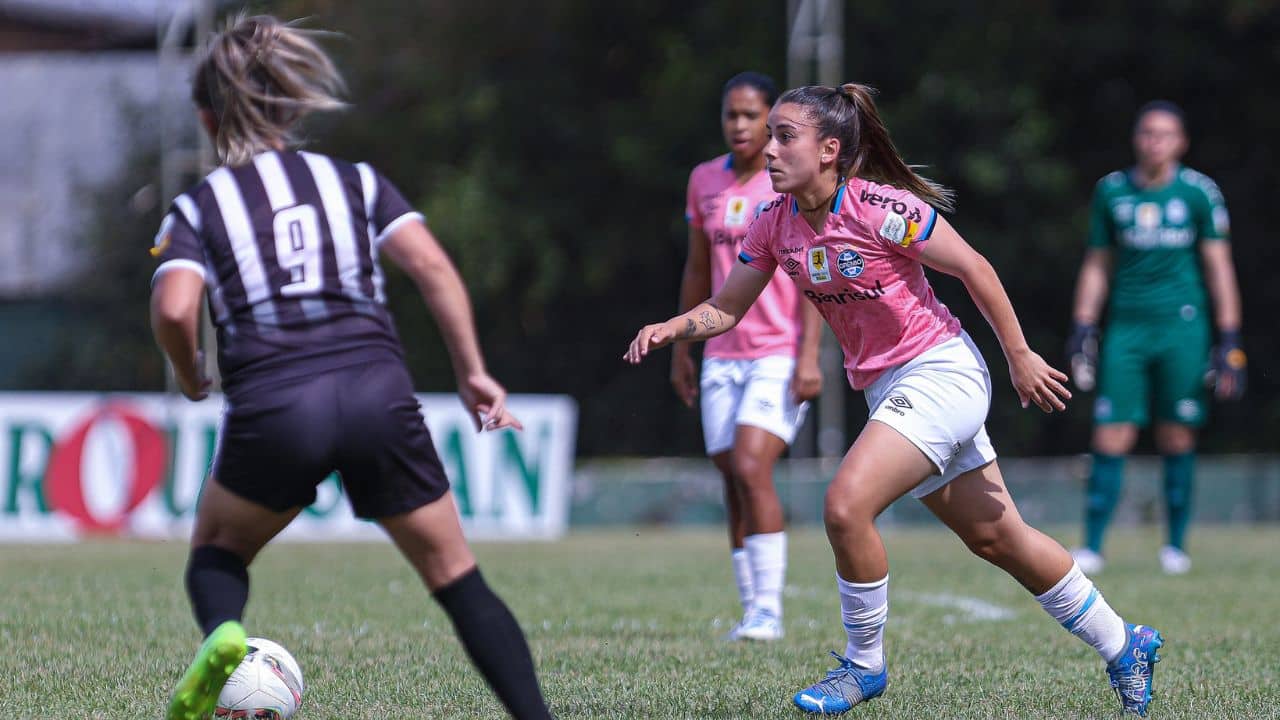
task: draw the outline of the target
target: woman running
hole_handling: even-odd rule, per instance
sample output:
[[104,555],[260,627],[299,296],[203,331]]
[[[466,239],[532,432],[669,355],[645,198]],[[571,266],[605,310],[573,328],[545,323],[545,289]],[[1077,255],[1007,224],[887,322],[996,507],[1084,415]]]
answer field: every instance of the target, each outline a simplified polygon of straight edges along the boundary
[[925,266],[960,278],[1000,340],[1020,402],[1050,412],[1065,409],[1066,377],[1029,349],[1008,297],[991,264],[964,241],[938,211],[952,209],[951,193],[919,175],[899,157],[866,86],[849,83],[840,87],[809,86],[784,92],[770,114],[771,139],[764,151],[773,188],[783,194],[752,224],[737,266],[714,296],[680,316],[640,329],[624,357],[631,364],[673,340],[703,340],[735,327],[780,265],[823,316],[844,348],[849,382],[866,393],[871,417],[840,465],[825,495],[824,522],[834,554],[846,647],[824,679],[794,694],[793,703],[809,713],[837,714],[884,693],[888,681],[883,637],[888,611],[888,562],[874,519],[902,494],[916,496],[979,556],[1006,571],[1031,592],[1052,617],[1099,652],[1124,709],[1142,716],[1150,703],[1152,672],[1163,639],[1153,627],[1125,624],[1059,543],[1024,523],[1004,483],[984,426],[991,396],[990,376],[981,355],[958,321],[935,296],[924,273]]

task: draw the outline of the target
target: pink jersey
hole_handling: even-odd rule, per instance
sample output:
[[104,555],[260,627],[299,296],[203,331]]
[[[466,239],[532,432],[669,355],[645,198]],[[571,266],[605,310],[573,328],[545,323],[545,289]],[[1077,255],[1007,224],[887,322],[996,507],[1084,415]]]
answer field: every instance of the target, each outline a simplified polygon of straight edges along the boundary
[[[732,156],[727,154],[696,166],[691,173],[687,193],[686,217],[691,227],[699,228],[706,234],[710,247],[711,288],[713,293],[724,283],[737,258],[743,238],[758,213],[778,196],[765,172],[759,172],[740,185],[732,168]],[[755,359],[772,355],[795,356],[801,332],[801,317],[797,288],[778,272],[734,330],[707,340],[703,356],[730,359]]]
[[855,178],[837,192],[822,232],[816,235],[800,214],[795,199],[788,194],[780,197],[760,214],[744,241],[740,260],[763,273],[784,270],[830,325],[843,348],[849,383],[856,389],[866,388],[884,371],[914,358],[928,349],[959,334],[960,323],[934,295],[919,259],[937,220],[936,210],[907,191]]

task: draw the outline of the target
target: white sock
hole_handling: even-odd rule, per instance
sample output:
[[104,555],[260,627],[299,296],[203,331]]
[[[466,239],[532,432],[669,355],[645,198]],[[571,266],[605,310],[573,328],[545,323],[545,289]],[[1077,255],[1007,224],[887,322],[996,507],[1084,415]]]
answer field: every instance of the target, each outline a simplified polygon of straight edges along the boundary
[[887,595],[887,577],[871,583],[853,583],[836,576],[840,596],[842,621],[848,637],[845,656],[860,667],[874,671],[882,670],[884,663],[883,636],[888,614]]
[[733,568],[740,599],[744,613],[750,608],[754,595],[754,587],[751,566],[747,551],[742,548],[734,548],[731,553]]
[[1104,660],[1109,662],[1122,652],[1127,639],[1125,624],[1079,567],[1075,563],[1064,577],[1048,591],[1035,598],[1049,614],[1069,631],[1097,650]]
[[786,532],[749,535],[744,540],[745,549],[749,559],[754,590],[753,607],[770,612],[777,618],[782,618],[782,601],[781,597],[784,581],[786,561]]

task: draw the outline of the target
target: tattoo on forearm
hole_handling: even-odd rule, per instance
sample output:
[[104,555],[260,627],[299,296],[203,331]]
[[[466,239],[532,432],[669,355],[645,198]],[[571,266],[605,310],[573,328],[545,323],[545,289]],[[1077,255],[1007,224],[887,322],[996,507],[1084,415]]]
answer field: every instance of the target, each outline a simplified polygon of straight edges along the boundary
[[[715,310],[716,314],[715,323],[717,328],[724,327],[727,323],[726,315],[721,308],[709,299],[706,304]],[[704,313],[704,315],[709,315],[709,313]]]
[[687,319],[686,324],[682,331],[679,333],[679,337],[684,338],[691,337],[696,331],[696,325],[692,319]]
[[710,311],[702,311],[698,318],[704,329],[710,331],[718,328],[720,324],[717,318],[713,316]]

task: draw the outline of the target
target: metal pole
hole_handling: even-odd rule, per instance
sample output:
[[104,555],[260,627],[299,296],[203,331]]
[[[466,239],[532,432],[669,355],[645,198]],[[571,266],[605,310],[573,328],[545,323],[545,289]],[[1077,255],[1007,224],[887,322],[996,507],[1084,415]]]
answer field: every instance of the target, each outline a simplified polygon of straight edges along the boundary
[[[202,308],[200,327],[201,346],[206,350],[205,363],[205,372],[211,381],[210,391],[217,392],[221,390],[221,379],[216,357],[217,338],[207,302]],[[204,43],[213,30],[215,19],[214,0],[195,0],[197,7],[195,19],[195,30],[194,44],[197,49]],[[215,151],[211,140],[202,127],[197,127],[196,132],[198,147],[196,160],[199,174],[207,173],[213,170],[217,162]]]
[[[788,0],[788,87],[796,87],[815,83],[834,86],[840,83],[843,70],[843,0]],[[824,332],[819,359],[824,381],[822,391],[817,403],[817,427],[816,448],[818,456],[834,460],[842,457],[847,448],[845,425],[846,418],[845,401],[847,383],[843,366],[843,353],[831,332]],[[801,447],[796,454],[802,454],[808,447]]]
[[[157,9],[157,50],[156,61],[158,98],[159,136],[158,160],[159,164],[159,195],[162,211],[175,195],[180,179],[173,154],[177,133],[168,109],[169,89],[173,81],[172,65],[180,32],[182,11],[176,10],[167,17]],[[165,357],[165,393],[176,394],[178,389],[172,365]]]
[[[188,31],[194,30],[194,40],[197,48],[211,32],[214,20],[214,0],[191,0],[167,17],[159,16],[157,24],[157,57],[161,107],[159,160],[161,202],[168,203],[180,192],[193,175],[206,173],[213,169],[215,160],[212,144],[197,121],[194,111],[185,113],[168,106],[174,92],[186,95],[177,89],[187,87],[191,50],[185,45]],[[206,306],[201,313],[199,336],[201,346],[207,349],[206,372],[213,381],[212,391],[220,390],[220,381],[212,351],[216,344],[216,337]],[[172,368],[166,363],[166,392],[174,393],[178,390]]]

